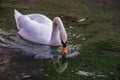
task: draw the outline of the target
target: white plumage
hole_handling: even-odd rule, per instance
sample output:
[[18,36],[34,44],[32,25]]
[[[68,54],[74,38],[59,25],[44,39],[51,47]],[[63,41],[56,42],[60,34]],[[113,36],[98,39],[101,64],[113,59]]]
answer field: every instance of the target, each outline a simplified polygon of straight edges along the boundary
[[19,31],[18,32],[19,35],[25,39],[33,42],[38,43],[50,45],[61,45],[61,41],[66,42],[67,40],[67,36],[66,32],[64,28],[64,26],[60,18],[59,17],[55,17],[53,20],[53,21],[49,19],[49,18],[44,15],[40,14],[33,14],[23,15],[16,10],[14,10],[14,15],[17,27]]

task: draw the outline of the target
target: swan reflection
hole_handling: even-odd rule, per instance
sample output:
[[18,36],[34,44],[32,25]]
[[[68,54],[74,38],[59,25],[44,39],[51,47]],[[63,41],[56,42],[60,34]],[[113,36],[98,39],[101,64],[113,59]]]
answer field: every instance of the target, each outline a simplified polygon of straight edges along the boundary
[[55,69],[56,72],[61,73],[66,70],[67,66],[68,66],[67,59],[66,55],[61,55],[63,56],[58,55],[60,56],[55,56],[53,59],[53,65]]

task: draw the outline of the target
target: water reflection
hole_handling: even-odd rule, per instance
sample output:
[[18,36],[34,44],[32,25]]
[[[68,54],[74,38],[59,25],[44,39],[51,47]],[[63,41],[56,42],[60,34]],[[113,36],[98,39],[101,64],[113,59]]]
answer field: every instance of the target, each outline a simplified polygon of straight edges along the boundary
[[66,55],[61,55],[63,56],[55,56],[53,59],[53,65],[55,69],[55,71],[59,72],[57,73],[63,73],[61,72],[65,71],[66,67],[67,69],[68,64]]
[[[14,54],[13,60],[11,66],[16,66],[14,67],[11,68],[15,68],[15,67],[18,69],[14,72],[18,72],[16,73],[21,72],[16,76],[20,76],[18,77],[22,76],[23,78],[30,77],[31,77],[32,74],[30,72],[26,73],[27,69],[29,69],[29,71],[33,72],[31,68],[28,68],[29,65],[30,67],[29,63],[30,62],[25,60],[29,60],[30,56],[31,56],[30,65],[32,63],[34,66],[32,66],[33,69],[35,69],[34,67],[35,65],[34,63],[36,62],[31,61],[31,60],[38,59],[40,60],[38,61],[41,61],[45,59],[52,59],[53,61],[53,66],[56,72],[57,71],[59,73],[61,73],[66,69],[68,64],[66,60],[64,59],[67,57],[63,56],[62,57],[61,48],[62,47],[51,46],[39,44],[33,43],[26,40],[25,40],[21,37],[15,32],[13,32],[17,34],[13,36],[9,36],[11,39],[13,41],[10,41],[10,39],[7,39],[3,36],[7,34],[3,31],[1,31],[1,35],[2,33],[0,40],[1,40],[0,44],[3,44],[0,46],[9,47],[7,48],[12,48],[13,53],[16,53],[16,51],[17,50],[13,50],[16,49],[20,49],[17,51],[17,54]],[[44,61],[40,63],[39,64],[39,65],[37,63],[38,66],[41,65],[45,65]],[[41,68],[40,71],[43,70],[44,72],[44,68]],[[22,66],[26,64],[27,64],[26,66]],[[9,33],[9,35],[11,34],[13,33]],[[26,61],[26,63],[24,62],[22,61]],[[8,49],[5,50],[9,50],[7,52],[10,50]],[[19,51],[18,53],[19,50],[20,50],[20,53]],[[2,50],[1,52],[3,52]],[[18,61],[19,59],[19,63]],[[13,72],[12,74],[14,74]],[[8,41],[5,41],[6,40]],[[18,70],[20,71],[17,71]]]
[[[54,51],[55,50],[51,50],[57,47],[53,47],[46,45],[38,44],[30,42],[26,40],[25,40],[18,35],[17,34],[15,38],[14,36],[14,45],[11,45],[11,47],[12,47],[16,46],[14,47],[19,48],[24,52],[21,54],[30,55],[34,55],[34,58],[46,59],[49,58],[47,59],[52,58],[53,58],[54,54],[53,55]],[[57,49],[56,50],[57,52]]]
[[[4,44],[4,46],[15,49],[20,49],[16,51],[22,50],[21,51],[17,53],[20,53],[18,54],[30,56],[34,57],[34,59],[42,59],[40,60],[44,59],[42,60],[47,59],[52,59],[53,61],[53,66],[56,72],[60,73],[64,72],[67,68],[68,65],[67,58],[69,58],[79,55],[79,52],[76,51],[72,52],[72,50],[71,52],[72,48],[76,49],[78,48],[75,48],[77,45],[74,47],[75,46],[69,45],[68,44],[69,52],[66,56],[62,56],[61,47],[51,46],[39,44],[33,43],[26,40],[25,40],[21,37],[15,32],[13,32],[17,35],[12,36],[8,36],[12,39],[11,40],[7,39],[3,36],[1,36],[2,38],[0,38],[2,42],[1,41],[0,44]],[[20,58],[20,55],[18,55],[14,54],[19,58]],[[6,35],[5,32],[2,32],[0,33]],[[4,41],[4,40],[2,41],[3,38],[9,41]],[[24,56],[21,60],[21,61],[24,60],[25,60]],[[44,64],[43,62],[38,65],[42,65]],[[3,43],[3,41],[6,42],[6,44]],[[15,58],[13,59],[17,61],[17,59]],[[27,73],[26,75],[24,75],[26,78]],[[9,33],[9,35],[11,34],[13,33]],[[15,64],[17,63],[19,62],[15,62]],[[21,66],[20,64],[19,68]],[[19,73],[22,74],[24,73]],[[24,65],[23,63],[22,65]],[[28,67],[27,65],[26,67]],[[20,70],[22,70],[21,68]],[[13,51],[14,53],[14,50]]]

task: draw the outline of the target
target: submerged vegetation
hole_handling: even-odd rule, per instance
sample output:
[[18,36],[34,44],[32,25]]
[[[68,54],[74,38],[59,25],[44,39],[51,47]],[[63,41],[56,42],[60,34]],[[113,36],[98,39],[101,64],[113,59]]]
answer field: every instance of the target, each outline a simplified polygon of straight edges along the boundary
[[[50,58],[50,60],[34,59],[34,58],[30,56],[24,57],[19,55],[21,54],[18,53],[23,53],[25,52],[20,49],[15,49],[9,50],[9,48],[5,49],[0,45],[0,55],[2,55],[6,53],[5,55],[9,56],[8,54],[12,55],[12,59],[11,57],[9,61],[9,67],[8,64],[6,70],[2,72],[4,74],[0,75],[0,79],[5,80],[74,80],[119,80],[120,78],[120,24],[120,1],[118,0],[56,0],[30,0],[32,1],[26,0],[1,0],[0,3],[0,16],[0,29],[0,44],[9,44],[10,43],[5,42],[3,43],[4,39],[7,41],[13,42],[16,41],[17,31],[15,24],[13,13],[13,10],[16,9],[24,14],[37,13],[45,14],[46,15],[52,19],[56,16],[60,16],[63,21],[64,24],[68,34],[68,41],[69,53],[79,52],[80,54],[79,56],[67,59],[68,65],[67,69],[62,73],[60,74],[56,72],[53,66],[53,62]],[[32,67],[28,69],[26,73],[21,69],[25,70],[29,67]],[[85,19],[85,21],[81,22],[78,21],[81,19]],[[3,34],[5,33],[10,33],[8,34]],[[24,74],[20,73],[24,72]]]

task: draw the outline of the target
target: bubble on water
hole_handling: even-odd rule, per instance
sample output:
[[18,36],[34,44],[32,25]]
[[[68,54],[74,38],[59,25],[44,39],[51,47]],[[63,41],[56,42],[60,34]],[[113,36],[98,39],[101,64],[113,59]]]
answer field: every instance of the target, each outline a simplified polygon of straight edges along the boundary
[[85,18],[78,20],[78,22],[82,22],[86,20]]
[[76,38],[80,38],[81,36],[82,35],[77,35]]
[[32,76],[31,75],[24,75],[23,78],[27,78]]
[[97,77],[108,77],[105,75],[97,75]]
[[110,74],[115,74],[112,72],[110,72]]
[[76,72],[76,74],[86,76],[92,76],[93,78],[100,77],[108,77],[106,75],[100,74],[96,74],[92,72],[88,72],[79,70],[79,71]]
[[94,73],[82,71],[79,71],[75,73],[79,75],[89,76],[93,76],[94,74]]

